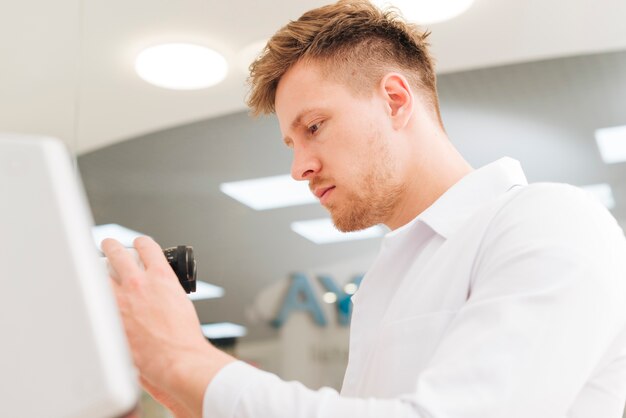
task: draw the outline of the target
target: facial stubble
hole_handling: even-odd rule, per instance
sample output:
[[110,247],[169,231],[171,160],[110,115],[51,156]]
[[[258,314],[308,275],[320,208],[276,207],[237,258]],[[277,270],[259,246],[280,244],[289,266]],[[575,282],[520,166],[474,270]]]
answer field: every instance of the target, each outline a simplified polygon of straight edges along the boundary
[[380,141],[380,136],[376,136],[375,140],[369,143],[381,144],[376,147],[370,147],[370,154],[367,158],[371,163],[365,165],[366,174],[359,183],[351,190],[345,190],[341,200],[328,206],[335,227],[342,232],[351,232],[361,230],[385,222],[390,219],[397,208],[405,187],[402,183],[396,180],[394,174],[395,167],[391,154],[384,141]]

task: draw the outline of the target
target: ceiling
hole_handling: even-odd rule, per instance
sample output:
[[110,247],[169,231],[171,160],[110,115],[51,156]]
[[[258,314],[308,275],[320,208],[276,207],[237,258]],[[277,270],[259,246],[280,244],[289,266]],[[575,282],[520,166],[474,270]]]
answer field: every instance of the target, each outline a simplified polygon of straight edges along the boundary
[[[246,68],[249,60],[241,57],[241,51],[249,44],[268,37],[278,28],[307,10],[326,2],[313,0],[232,0],[227,2],[211,0],[135,0],[131,2],[123,0],[22,0],[16,3],[5,0],[0,17],[0,130],[47,134],[63,138],[75,152],[82,153],[143,134],[244,109]],[[432,25],[432,43],[440,74],[547,58],[626,49],[626,3],[622,0],[476,0],[475,5],[466,13],[451,21]],[[173,41],[200,43],[215,48],[226,56],[231,66],[230,74],[222,84],[200,91],[171,91],[149,85],[138,78],[133,69],[133,59],[142,48],[159,43]]]

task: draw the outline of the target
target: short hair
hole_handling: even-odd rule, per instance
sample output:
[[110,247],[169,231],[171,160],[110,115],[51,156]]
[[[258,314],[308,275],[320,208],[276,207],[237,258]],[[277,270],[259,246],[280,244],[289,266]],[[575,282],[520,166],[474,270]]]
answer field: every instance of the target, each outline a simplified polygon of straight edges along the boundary
[[381,10],[366,0],[341,0],[336,3],[308,11],[296,21],[292,21],[282,28],[272,37],[256,60],[250,65],[249,92],[247,102],[254,115],[274,113],[276,90],[281,77],[298,61],[305,60],[320,64],[325,76],[334,77],[346,82],[356,93],[371,94],[372,89],[388,71],[398,71],[407,78],[412,88],[423,93],[432,106],[434,112],[441,125],[433,59],[429,54],[427,39],[430,32],[420,30],[416,25],[405,22],[395,9]]

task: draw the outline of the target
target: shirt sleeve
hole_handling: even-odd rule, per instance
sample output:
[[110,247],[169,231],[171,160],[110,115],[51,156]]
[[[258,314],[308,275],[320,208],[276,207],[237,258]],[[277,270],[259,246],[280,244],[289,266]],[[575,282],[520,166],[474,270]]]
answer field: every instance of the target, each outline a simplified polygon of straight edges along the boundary
[[431,361],[416,379],[415,391],[394,399],[367,399],[343,397],[330,388],[313,391],[296,382],[288,382],[241,362],[232,363],[217,374],[204,393],[203,417],[253,418],[282,417],[323,417],[506,418],[523,417],[543,418],[566,417],[569,408],[611,343],[624,328],[626,315],[625,306],[626,245],[621,231],[614,220],[604,209],[587,199],[578,189],[561,186],[530,188],[521,193],[496,215],[486,232],[472,272],[472,289],[467,301],[451,322]]
[[207,387],[203,402],[203,418],[286,418],[355,417],[366,418],[395,417],[420,418],[426,416],[418,414],[414,406],[409,402],[398,400],[361,399],[342,397],[333,388],[323,388],[316,391],[307,388],[299,382],[287,382],[270,373],[259,370],[241,361],[237,361],[229,364],[220,371]]

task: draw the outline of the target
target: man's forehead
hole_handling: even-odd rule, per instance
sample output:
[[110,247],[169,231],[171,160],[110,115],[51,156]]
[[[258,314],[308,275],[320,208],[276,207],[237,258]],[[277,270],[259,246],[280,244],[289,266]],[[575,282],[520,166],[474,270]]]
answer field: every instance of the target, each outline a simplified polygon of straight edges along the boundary
[[284,73],[278,81],[274,100],[277,111],[282,102],[294,96],[299,96],[307,93],[307,87],[325,82],[320,72],[314,64],[297,62]]
[[320,70],[320,65],[312,62],[297,62],[282,76],[278,83],[274,100],[276,117],[277,115],[282,129],[287,129],[298,123],[305,114],[324,108],[335,94],[344,87],[333,77],[324,76],[324,72]]
[[318,96],[324,82],[315,68],[297,63],[288,70],[279,81],[277,86],[275,98],[275,111],[281,127],[284,133],[301,122],[303,117],[314,109],[319,106],[318,102],[322,97]]

